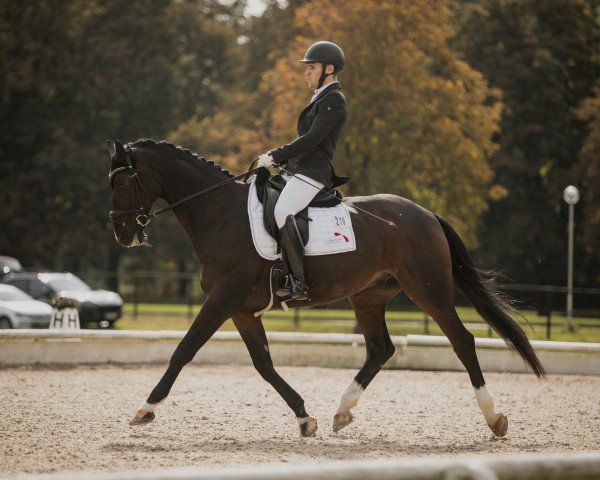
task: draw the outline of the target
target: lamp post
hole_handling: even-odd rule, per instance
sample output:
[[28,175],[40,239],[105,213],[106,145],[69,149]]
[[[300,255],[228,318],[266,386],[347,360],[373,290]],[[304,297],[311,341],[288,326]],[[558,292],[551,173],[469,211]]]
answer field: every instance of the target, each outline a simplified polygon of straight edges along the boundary
[[580,197],[578,189],[574,186],[570,185],[563,191],[563,198],[569,206],[568,237],[568,260],[567,311],[567,327],[571,332],[573,329],[573,247],[574,225],[574,205],[579,201]]

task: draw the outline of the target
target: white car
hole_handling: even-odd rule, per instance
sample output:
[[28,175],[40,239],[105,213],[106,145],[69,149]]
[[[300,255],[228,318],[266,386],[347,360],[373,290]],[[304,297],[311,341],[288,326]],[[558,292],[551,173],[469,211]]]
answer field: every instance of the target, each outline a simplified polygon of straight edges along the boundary
[[101,328],[110,328],[122,315],[123,300],[117,293],[104,290],[94,290],[75,275],[68,273],[44,273],[22,272],[20,273],[10,273],[2,278],[1,282],[14,286],[29,294],[36,299],[49,303],[56,297],[63,297],[74,300],[80,303],[78,310],[81,325],[94,324]]
[[43,302],[35,300],[30,296],[16,287],[9,285],[0,284],[0,329],[17,328],[48,328],[52,317],[53,311],[51,306]]

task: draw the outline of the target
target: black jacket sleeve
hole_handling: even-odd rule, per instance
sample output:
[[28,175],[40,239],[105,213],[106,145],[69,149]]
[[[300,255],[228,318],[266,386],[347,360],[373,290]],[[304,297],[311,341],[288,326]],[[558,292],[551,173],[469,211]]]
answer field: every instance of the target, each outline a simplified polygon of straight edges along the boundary
[[337,95],[328,95],[319,102],[317,109],[317,113],[313,122],[309,130],[306,134],[300,136],[292,142],[283,146],[270,151],[275,163],[280,164],[285,162],[291,158],[298,156],[309,151],[320,144],[328,134],[346,114],[346,106],[342,98]]

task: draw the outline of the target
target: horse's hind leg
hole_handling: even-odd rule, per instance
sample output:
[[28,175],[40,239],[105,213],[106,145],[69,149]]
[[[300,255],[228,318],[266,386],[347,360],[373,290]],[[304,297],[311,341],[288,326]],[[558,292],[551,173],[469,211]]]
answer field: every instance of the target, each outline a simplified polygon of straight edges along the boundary
[[502,437],[506,434],[508,427],[508,421],[505,415],[495,411],[495,406],[493,400],[486,387],[485,382],[478,360],[476,352],[474,336],[466,329],[460,320],[453,306],[448,313],[438,314],[437,318],[432,316],[450,341],[456,354],[467,370],[472,384],[474,388],[478,405],[482,411],[486,422],[495,435]]
[[358,324],[365,338],[367,355],[364,365],[343,393],[341,398],[339,407],[333,421],[333,431],[337,432],[351,423],[354,419],[351,409],[357,406],[360,396],[386,362],[393,354],[395,349],[390,338],[385,322],[385,308],[390,299],[399,292],[399,287],[395,284],[389,287],[369,288],[349,297],[350,302],[354,310]]
[[300,431],[300,436],[305,437],[314,437],[317,430],[317,423],[316,419],[309,416],[306,411],[304,406],[304,402],[301,396],[281,378],[274,368],[269,349],[268,343],[261,318],[255,318],[252,314],[244,313],[239,313],[233,317],[233,321],[248,349],[254,365],[256,369],[263,378],[273,386],[296,415]]
[[[501,413],[496,412],[493,400],[486,387],[484,378],[477,357],[474,337],[465,327],[461,321],[454,307],[452,298],[453,288],[451,279],[444,280],[444,273],[439,271],[437,276],[433,275],[429,278],[420,277],[417,282],[413,276],[413,282],[407,283],[406,293],[412,301],[428,313],[440,327],[442,331],[447,337],[460,361],[465,366],[475,391],[477,402],[484,415],[486,422],[495,435],[502,437],[506,434],[508,426],[508,419]],[[419,274],[423,274],[427,269],[421,269]],[[443,261],[438,264],[443,266]]]

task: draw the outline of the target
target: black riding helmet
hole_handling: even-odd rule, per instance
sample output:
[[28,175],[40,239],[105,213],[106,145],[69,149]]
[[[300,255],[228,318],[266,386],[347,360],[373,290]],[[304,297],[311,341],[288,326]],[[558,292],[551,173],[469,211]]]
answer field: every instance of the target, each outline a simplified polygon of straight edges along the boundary
[[345,57],[341,48],[334,43],[327,41],[319,41],[309,47],[304,56],[304,58],[299,62],[308,63],[323,63],[323,71],[319,80],[318,88],[320,88],[328,75],[325,72],[326,66],[330,64],[334,65],[334,70],[333,74],[337,74],[343,70],[345,66]]

